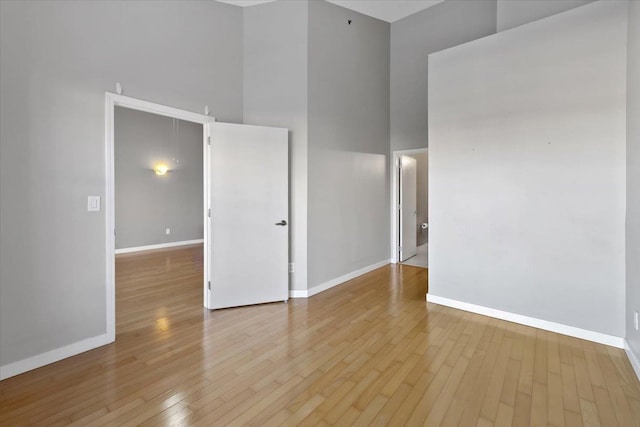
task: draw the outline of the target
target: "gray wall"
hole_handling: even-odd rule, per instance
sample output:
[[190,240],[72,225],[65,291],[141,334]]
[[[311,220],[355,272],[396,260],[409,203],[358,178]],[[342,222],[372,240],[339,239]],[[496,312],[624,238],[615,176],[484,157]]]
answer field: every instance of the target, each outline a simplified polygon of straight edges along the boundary
[[[127,248],[198,239],[203,239],[203,126],[199,124],[144,112],[116,107],[115,113],[115,201],[116,249]],[[156,175],[153,169],[159,162],[168,166],[171,171],[162,176]],[[170,228],[171,234],[165,235],[165,228]]]
[[290,289],[303,289],[307,288],[307,143],[307,61],[308,7],[305,1],[290,2],[275,2],[244,8],[244,122],[249,124],[289,128],[290,168],[290,261],[295,263],[295,273],[291,274]]
[[599,2],[430,56],[430,285],[431,294],[617,336],[624,336],[624,243],[625,183],[626,2]]
[[[422,222],[428,222],[428,152],[407,155],[416,160],[417,164],[417,222],[418,228]],[[417,230],[417,245],[419,246],[428,242],[428,230],[423,230],[419,227]]]
[[[309,41],[308,88],[309,112],[308,245],[308,288],[389,258],[388,230],[389,222],[389,24],[325,2],[309,2]],[[352,19],[352,24],[348,26],[347,19]]]
[[236,7],[211,1],[159,2],[70,1],[24,2],[1,1],[0,6],[0,149],[0,253],[0,364],[4,365],[95,336],[106,333],[105,270],[105,214],[86,212],[87,195],[101,195],[104,206],[105,171],[104,120],[105,90],[114,90],[116,81],[121,81],[127,95],[202,113],[205,103],[211,107],[211,114],[221,121],[242,122],[242,10]]
[[497,30],[502,31],[538,20],[593,2],[595,0],[497,0]]
[[428,54],[462,44],[492,34],[496,32],[496,0],[479,0],[469,1],[448,0],[391,24],[391,45],[390,124],[391,128],[390,139],[391,151],[428,147]]
[[640,154],[640,12],[640,1],[629,1],[628,30],[627,85],[627,137],[626,156],[627,178],[626,247],[626,337],[629,345],[636,358],[640,360],[640,332],[636,331],[633,324],[633,315],[635,311],[640,312]]

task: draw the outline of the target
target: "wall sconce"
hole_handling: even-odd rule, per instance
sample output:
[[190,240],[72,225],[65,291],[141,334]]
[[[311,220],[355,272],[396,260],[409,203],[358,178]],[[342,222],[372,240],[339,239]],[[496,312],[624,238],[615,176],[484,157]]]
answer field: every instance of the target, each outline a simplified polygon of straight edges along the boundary
[[166,174],[168,172],[168,168],[167,165],[163,164],[159,164],[154,167],[154,171],[156,174],[161,176]]

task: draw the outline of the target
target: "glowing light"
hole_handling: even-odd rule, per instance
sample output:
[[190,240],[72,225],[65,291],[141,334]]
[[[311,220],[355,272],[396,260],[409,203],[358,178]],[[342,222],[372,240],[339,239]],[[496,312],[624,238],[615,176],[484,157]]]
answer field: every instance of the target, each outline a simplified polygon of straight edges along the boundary
[[164,175],[168,172],[168,168],[167,165],[163,164],[159,164],[155,166],[154,170],[157,175]]

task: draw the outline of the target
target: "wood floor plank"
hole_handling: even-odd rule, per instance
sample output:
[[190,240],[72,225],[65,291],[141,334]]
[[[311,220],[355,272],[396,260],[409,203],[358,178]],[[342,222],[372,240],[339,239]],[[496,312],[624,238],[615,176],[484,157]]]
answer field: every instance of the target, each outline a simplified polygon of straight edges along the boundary
[[491,375],[481,410],[481,417],[490,421],[495,422],[502,390],[502,386],[505,380],[512,344],[512,339],[506,338],[499,344],[500,346],[494,369]]
[[378,413],[372,422],[372,425],[381,426],[385,426],[390,425],[390,420],[397,411],[400,406],[412,390],[412,387],[405,383],[403,383],[395,391]]
[[580,413],[580,406],[574,370],[572,365],[561,363],[561,372],[563,392],[563,406],[565,410],[571,411],[577,414]]
[[547,389],[545,384],[534,382],[532,391],[531,412],[531,426],[548,426],[548,410]]
[[624,351],[426,302],[428,270],[404,265],[388,265],[312,297],[280,303],[212,311],[202,308],[202,246],[194,246],[116,256],[117,339],[114,343],[0,382],[0,425],[154,426],[229,425],[233,426],[310,425],[417,425],[468,426],[549,425],[553,426],[606,425],[636,425],[640,417],[640,386]]
[[501,402],[513,408],[515,406],[515,402],[517,391],[520,368],[520,361],[512,359],[508,359],[507,366],[503,382],[500,399]]
[[595,403],[585,399],[580,399],[581,412],[581,416],[585,427],[592,427],[603,426]]
[[499,405],[498,410],[494,424],[497,427],[507,427],[512,425],[513,413],[514,411],[512,407],[501,402]]
[[[564,427],[565,424],[564,419],[564,409],[565,407],[563,399],[563,394],[562,379],[561,375],[550,370],[548,373],[548,378],[547,385],[548,383],[547,396],[548,420],[549,424],[558,427]],[[560,362],[558,357],[558,368]]]
[[[433,390],[434,395],[429,398],[434,401],[430,408],[426,403],[425,408],[427,417],[423,424],[430,425],[440,425],[452,401],[469,364],[468,360],[461,356],[455,366],[451,369],[447,364],[442,370],[442,374],[448,376],[443,386],[439,391]],[[429,399],[428,394],[422,399]],[[448,374],[444,369],[451,370]],[[428,388],[427,393],[430,393]]]
[[[595,386],[593,390],[595,398],[596,407],[598,412],[598,417],[603,425],[610,426],[614,427],[619,425],[618,421],[617,421],[615,412],[608,392],[602,388]],[[625,425],[631,425],[629,424],[622,424]]]
[[517,392],[514,409],[513,422],[513,426],[530,426],[532,401],[531,396],[523,392]]
[[[609,397],[618,422],[620,426],[631,425],[640,422],[637,418],[635,419],[631,412],[628,399],[623,390],[623,387],[617,379],[616,370],[607,352],[598,353],[598,364],[600,368],[607,393]],[[596,404],[599,400],[596,395]]]
[[580,427],[584,425],[582,419],[581,415],[568,410],[565,410],[565,423],[566,427]]
[[578,357],[574,355],[573,364],[579,399],[587,401],[594,403],[595,399],[593,394],[592,385],[589,374],[586,360],[582,357]]

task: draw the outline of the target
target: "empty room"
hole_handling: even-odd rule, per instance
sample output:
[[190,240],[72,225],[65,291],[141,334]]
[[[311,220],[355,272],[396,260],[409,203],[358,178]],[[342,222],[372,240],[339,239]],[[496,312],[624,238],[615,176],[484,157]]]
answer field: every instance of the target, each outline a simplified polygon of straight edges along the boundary
[[0,425],[204,425],[640,426],[640,0],[191,0],[0,0]]

